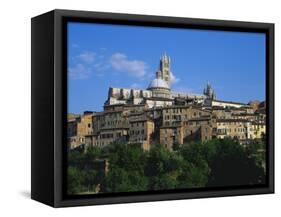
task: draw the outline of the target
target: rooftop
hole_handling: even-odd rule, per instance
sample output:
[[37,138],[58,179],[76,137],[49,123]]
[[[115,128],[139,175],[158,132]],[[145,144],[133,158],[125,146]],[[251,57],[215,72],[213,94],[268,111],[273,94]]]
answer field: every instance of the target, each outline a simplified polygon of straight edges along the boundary
[[163,80],[158,78],[156,78],[152,80],[148,88],[149,89],[157,88],[161,88],[170,89],[170,88],[166,81]]

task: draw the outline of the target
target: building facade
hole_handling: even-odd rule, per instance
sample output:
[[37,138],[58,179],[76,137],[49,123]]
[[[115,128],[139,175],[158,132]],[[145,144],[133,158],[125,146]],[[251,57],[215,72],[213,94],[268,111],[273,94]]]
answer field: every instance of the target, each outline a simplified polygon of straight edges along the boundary
[[236,139],[243,144],[252,139],[263,139],[266,133],[265,122],[266,116],[264,102],[257,104],[257,102],[248,104],[237,102],[218,100],[216,94],[209,81],[202,94],[180,93],[172,90],[171,85],[172,80],[171,63],[171,59],[165,54],[160,59],[159,69],[155,72],[155,77],[149,84],[147,89],[142,89],[120,88],[110,87],[108,91],[108,97],[104,104],[103,111],[94,113],[86,112],[82,115],[73,115],[68,118],[68,144],[71,149],[83,144],[95,146],[102,148],[114,143],[120,143],[139,144],[144,150],[148,150],[155,144],[160,144],[172,150],[174,145],[179,145],[193,141],[204,141],[216,138],[220,139],[229,138]]
[[95,113],[86,111],[81,115],[74,115],[70,114],[68,115],[67,134],[68,146],[71,150],[77,147],[82,144],[86,144],[86,137],[93,134],[93,123],[92,119]]

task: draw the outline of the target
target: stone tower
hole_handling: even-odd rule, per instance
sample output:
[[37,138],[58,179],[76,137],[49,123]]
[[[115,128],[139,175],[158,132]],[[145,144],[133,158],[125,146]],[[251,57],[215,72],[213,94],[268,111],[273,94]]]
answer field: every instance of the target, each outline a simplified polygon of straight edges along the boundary
[[166,81],[166,82],[170,87],[171,80],[171,76],[170,67],[171,61],[170,57],[167,56],[166,53],[160,58],[160,64],[159,69],[156,74],[156,76],[158,79],[162,79],[162,80]]
[[209,81],[206,86],[206,88],[204,88],[203,93],[206,97],[213,100],[216,99],[216,95],[214,90],[210,84]]

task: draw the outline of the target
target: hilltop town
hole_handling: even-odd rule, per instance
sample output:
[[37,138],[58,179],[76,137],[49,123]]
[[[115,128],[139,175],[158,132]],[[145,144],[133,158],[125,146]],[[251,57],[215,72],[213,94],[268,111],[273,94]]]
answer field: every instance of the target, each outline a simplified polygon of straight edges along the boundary
[[159,144],[170,150],[176,145],[180,145],[192,141],[205,141],[217,138],[219,139],[228,138],[235,139],[242,145],[246,145],[249,141],[263,139],[266,134],[266,114],[265,102],[253,101],[246,104],[238,102],[226,101],[217,99],[216,93],[209,82],[200,94],[174,92],[171,88],[172,77],[171,72],[171,59],[165,54],[160,59],[160,64],[155,77],[150,83],[147,89],[134,89],[110,87],[108,91],[108,97],[105,101],[102,112],[98,112],[86,111],[82,114],[68,114],[68,130],[67,134],[68,140],[68,148],[71,150],[81,146],[87,145],[102,148],[114,143],[123,142],[130,144],[139,144],[143,150],[150,150],[154,144]]

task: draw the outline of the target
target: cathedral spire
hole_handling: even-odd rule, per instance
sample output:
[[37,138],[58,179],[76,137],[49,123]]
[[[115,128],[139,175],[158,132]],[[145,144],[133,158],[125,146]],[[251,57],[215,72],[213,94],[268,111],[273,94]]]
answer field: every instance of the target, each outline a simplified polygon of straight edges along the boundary
[[156,73],[156,77],[165,81],[166,81],[168,85],[170,85],[171,79],[170,65],[171,61],[169,56],[168,56],[165,51],[164,54],[163,53],[160,59],[160,64],[159,69]]
[[206,86],[203,91],[203,94],[208,98],[214,100],[212,99],[216,99],[216,95],[214,90],[211,85],[209,81],[208,81]]

